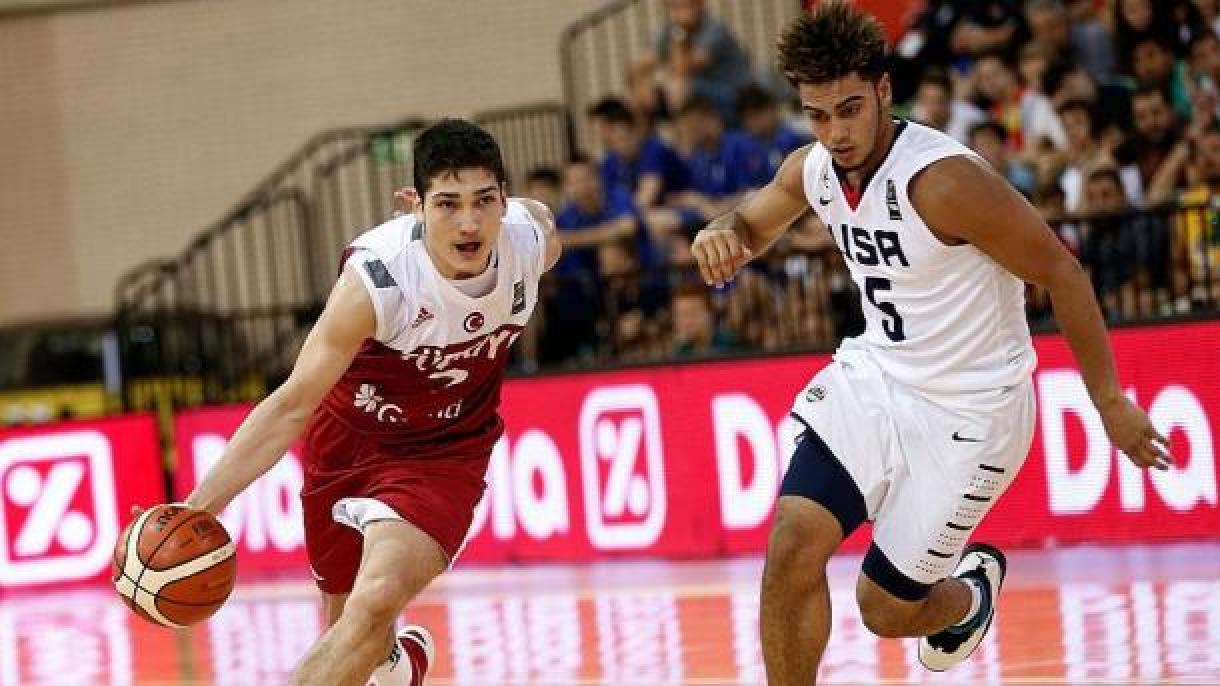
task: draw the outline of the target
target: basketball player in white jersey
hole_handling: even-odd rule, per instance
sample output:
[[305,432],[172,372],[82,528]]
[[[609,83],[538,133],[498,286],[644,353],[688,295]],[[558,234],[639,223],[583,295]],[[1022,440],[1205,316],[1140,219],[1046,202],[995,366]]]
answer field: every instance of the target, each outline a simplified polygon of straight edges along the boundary
[[845,2],[826,0],[791,25],[779,43],[779,66],[797,89],[818,141],[790,155],[771,183],[698,233],[692,249],[707,283],[723,285],[754,255],[762,253],[810,206],[831,232],[860,291],[867,327],[862,335],[844,341],[830,362],[799,392],[791,413],[806,426],[782,485],[762,579],[761,632],[769,683],[773,686],[812,684],[829,635],[831,608],[824,567],[841,541],[866,519],[874,521],[873,538],[856,589],[865,626],[882,637],[920,637],[919,658],[928,669],[943,671],[968,657],[989,628],[1006,565],[1002,553],[988,545],[965,545],[971,532],[1013,479],[1028,453],[1035,415],[1031,376],[1036,360],[1024,314],[1023,280],[1045,287],[1109,436],[1138,466],[1167,468],[1166,441],[1121,390],[1106,334],[1088,277],[1028,203],[971,151],[934,129],[890,119],[891,83],[883,70],[884,36],[873,18]]
[[278,461],[298,435],[304,438],[305,483],[302,492],[307,554],[324,601],[329,628],[308,653],[292,678],[292,684],[359,686],[419,686],[432,658],[432,639],[423,627],[407,627],[395,637],[394,622],[406,604],[451,563],[461,548],[482,490],[490,453],[504,426],[497,412],[507,349],[519,336],[536,302],[539,277],[557,261],[561,249],[550,213],[540,202],[505,199],[505,171],[499,147],[487,132],[462,120],[444,120],[421,133],[414,143],[414,179],[422,207],[363,233],[345,252],[340,276],[287,381],[254,408],[230,441],[226,453],[187,500],[188,505],[216,513]]

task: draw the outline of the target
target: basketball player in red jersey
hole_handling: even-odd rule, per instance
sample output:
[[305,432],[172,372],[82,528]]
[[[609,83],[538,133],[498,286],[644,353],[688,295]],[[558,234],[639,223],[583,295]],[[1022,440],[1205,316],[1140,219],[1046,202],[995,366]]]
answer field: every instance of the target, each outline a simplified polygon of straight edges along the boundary
[[536,302],[539,277],[557,261],[560,249],[551,214],[540,202],[505,198],[505,171],[499,146],[487,132],[467,122],[450,119],[426,129],[414,143],[414,177],[421,207],[361,234],[345,252],[340,276],[287,381],[256,406],[231,439],[225,454],[188,499],[186,504],[215,514],[277,462],[296,438],[305,437],[305,480],[302,496],[308,558],[325,600],[328,628],[293,674],[292,684],[347,686],[420,684],[431,660],[432,640],[423,627],[407,627],[395,637],[394,622],[406,604],[451,564],[461,547],[482,492],[490,453],[504,426],[497,412],[504,365]]

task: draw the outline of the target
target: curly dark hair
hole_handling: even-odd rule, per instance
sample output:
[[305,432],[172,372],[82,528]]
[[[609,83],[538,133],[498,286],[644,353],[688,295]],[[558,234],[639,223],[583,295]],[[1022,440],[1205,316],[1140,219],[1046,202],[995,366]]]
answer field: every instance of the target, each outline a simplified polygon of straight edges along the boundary
[[886,44],[882,28],[875,18],[845,0],[822,0],[814,10],[796,19],[785,31],[778,42],[778,68],[793,85],[827,83],[855,73],[873,82],[884,72]]
[[496,141],[487,131],[472,123],[461,119],[445,118],[426,129],[415,139],[413,147],[413,175],[415,188],[421,197],[425,196],[432,183],[438,176],[472,168],[482,168],[492,173],[498,183],[505,184],[507,177],[501,151]]

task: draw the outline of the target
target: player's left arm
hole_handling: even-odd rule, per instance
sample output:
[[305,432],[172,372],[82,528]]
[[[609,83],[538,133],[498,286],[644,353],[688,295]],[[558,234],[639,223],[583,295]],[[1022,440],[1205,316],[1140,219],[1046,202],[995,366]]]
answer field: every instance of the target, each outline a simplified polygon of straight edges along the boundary
[[1127,398],[1119,384],[1105,325],[1092,285],[1081,265],[1061,243],[1033,207],[1002,178],[983,163],[970,157],[958,156],[935,162],[912,180],[909,190],[910,199],[925,223],[946,240],[971,243],[1017,277],[1048,290],[1057,319],[1080,366],[1086,387],[1112,441],[1138,465],[1167,469],[1170,459],[1162,447],[1168,442],[1153,426],[1145,413]]
[[546,205],[536,200],[525,198],[512,198],[523,204],[535,222],[542,235],[545,254],[543,271],[549,271],[557,262],[562,252],[562,244],[557,232],[553,214]]

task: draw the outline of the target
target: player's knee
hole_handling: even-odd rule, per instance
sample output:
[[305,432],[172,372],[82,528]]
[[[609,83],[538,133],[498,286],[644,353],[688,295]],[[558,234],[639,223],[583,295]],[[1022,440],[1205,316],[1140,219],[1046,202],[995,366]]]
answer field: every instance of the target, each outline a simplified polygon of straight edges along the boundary
[[366,625],[370,630],[379,626],[392,624],[407,601],[401,595],[401,584],[390,578],[375,577],[362,579],[358,587],[347,600],[342,617]]
[[913,613],[913,606],[890,595],[871,584],[862,584],[857,587],[857,601],[863,623],[867,629],[879,637],[894,638],[908,636],[910,623]]

